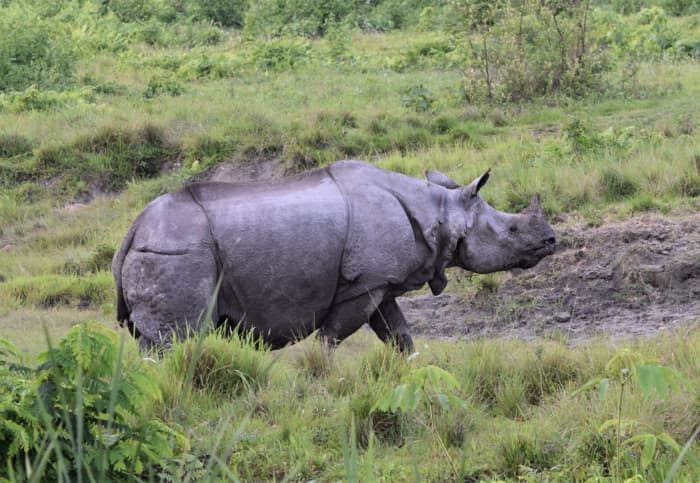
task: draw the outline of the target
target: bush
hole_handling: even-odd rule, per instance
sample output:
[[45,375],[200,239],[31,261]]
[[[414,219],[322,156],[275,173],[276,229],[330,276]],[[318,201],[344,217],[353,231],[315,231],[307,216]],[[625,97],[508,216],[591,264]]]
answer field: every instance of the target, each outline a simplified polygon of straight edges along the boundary
[[266,37],[288,35],[311,37],[324,35],[329,25],[339,23],[356,11],[355,1],[336,0],[260,0],[253,3],[246,16],[244,32],[249,36],[258,37]]
[[308,59],[311,49],[310,44],[306,41],[298,40],[278,39],[265,42],[258,46],[252,55],[252,60],[259,68],[276,71],[291,69],[304,63]]
[[242,27],[245,14],[248,8],[248,0],[194,0],[188,3],[188,11],[196,18],[210,21],[225,27]]
[[435,101],[435,98],[432,92],[421,84],[422,85],[413,86],[404,90],[402,93],[401,101],[403,106],[414,110],[418,112],[423,112],[431,110]]
[[610,167],[602,172],[600,178],[600,184],[603,195],[607,201],[613,201],[628,197],[636,193],[638,189],[637,184],[618,170],[612,167]]
[[455,27],[459,34],[467,37],[468,68],[465,72],[464,87],[466,100],[473,103],[482,100],[519,102],[554,94],[578,98],[600,91],[603,86],[602,75],[610,69],[609,53],[598,40],[591,4],[587,2],[538,2],[530,0],[521,3],[457,0],[453,3],[454,17],[460,20]]
[[0,9],[0,92],[25,89],[32,85],[42,89],[63,87],[71,81],[75,63],[75,58],[69,33],[57,22],[37,17],[32,11],[14,3],[7,7]]
[[31,153],[33,148],[31,142],[24,136],[16,134],[0,134],[0,157],[6,158],[8,157],[12,157],[23,154]]
[[149,20],[155,12],[155,2],[152,0],[103,0],[103,5],[110,10],[123,22],[139,22]]
[[91,100],[91,89],[88,88],[81,91],[67,91],[59,92],[52,90],[41,90],[33,85],[21,91],[16,91],[0,94],[0,111],[7,111],[16,113],[30,111],[46,111],[59,108],[83,100]]
[[231,77],[237,72],[237,59],[227,54],[210,55],[202,53],[193,56],[180,66],[177,70],[177,75],[189,79],[218,79]]
[[363,17],[360,25],[363,29],[370,30],[383,30],[400,29],[418,24],[425,8],[433,6],[437,3],[429,0],[381,0],[373,2],[374,6]]
[[673,15],[677,16],[688,15],[694,14],[700,12],[700,3],[696,0],[660,0],[660,6],[662,7]]
[[149,99],[163,95],[174,96],[179,96],[184,92],[184,88],[177,80],[166,77],[155,77],[150,79],[143,93],[144,98]]
[[36,369],[9,362],[19,354],[9,342],[0,340],[0,441],[9,439],[12,444],[0,444],[0,456],[6,469],[19,481],[31,476],[46,481],[73,481],[90,474],[99,481],[128,479],[156,469],[173,458],[174,454],[186,446],[187,439],[178,428],[149,417],[145,408],[160,397],[153,373],[140,358],[127,356],[118,342],[116,333],[96,323],[85,323],[73,327],[58,346],[43,354]]

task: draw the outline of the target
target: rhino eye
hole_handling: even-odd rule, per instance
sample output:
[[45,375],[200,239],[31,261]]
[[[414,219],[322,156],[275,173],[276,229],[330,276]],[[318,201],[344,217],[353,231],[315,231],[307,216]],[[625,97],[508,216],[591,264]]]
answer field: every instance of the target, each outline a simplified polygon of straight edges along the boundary
[[516,225],[512,225],[509,227],[509,231],[512,233],[517,232],[518,230],[517,226]]

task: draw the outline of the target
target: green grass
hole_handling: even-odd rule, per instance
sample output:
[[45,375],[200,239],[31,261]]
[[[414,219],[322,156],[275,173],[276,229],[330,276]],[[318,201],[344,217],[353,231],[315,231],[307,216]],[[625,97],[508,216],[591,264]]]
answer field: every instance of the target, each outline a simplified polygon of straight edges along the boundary
[[[369,332],[361,331],[339,347],[326,371],[311,371],[299,361],[314,343],[310,340],[272,355],[241,339],[228,341],[213,334],[203,341],[187,397],[182,397],[183,383],[195,341],[180,343],[160,360],[143,362],[153,371],[162,396],[143,407],[143,412],[174,427],[184,428],[190,444],[181,445],[181,453],[170,468],[190,459],[225,461],[229,470],[243,480],[300,479],[340,480],[346,476],[350,462],[342,457],[348,443],[348,431],[355,429],[356,465],[375,478],[396,481],[412,480],[417,472],[425,480],[443,479],[449,475],[447,454],[461,474],[477,480],[514,479],[567,481],[611,476],[616,450],[615,433],[602,425],[617,414],[616,384],[611,383],[608,397],[602,400],[594,393],[572,393],[604,368],[619,348],[600,339],[572,348],[553,340],[541,339],[529,342],[499,339],[465,343],[417,339],[420,354],[409,360],[379,343]],[[700,332],[683,330],[624,344],[643,358],[679,370],[692,384],[673,391],[662,400],[653,393],[646,397],[638,388],[629,387],[622,403],[626,439],[637,433],[668,434],[682,445],[700,421],[697,395],[693,389],[700,379],[695,355],[700,348]],[[442,410],[434,399],[432,410],[425,397],[414,411],[394,414],[371,409],[380,397],[414,371],[431,363],[453,374],[460,384],[455,394],[464,405]],[[641,467],[639,450],[622,445],[621,476],[657,481],[667,474],[677,454],[663,444],[648,468]],[[691,462],[700,452],[694,445],[678,473],[682,481],[696,479],[700,469]],[[196,465],[189,469],[183,464],[180,471],[196,471]],[[436,443],[436,436],[443,440],[444,451]],[[136,344],[127,339],[129,354]]]
[[[151,200],[222,161],[253,162],[272,159],[292,173],[351,156],[415,176],[436,168],[465,184],[492,167],[493,172],[483,196],[500,210],[520,210],[538,190],[548,214],[577,213],[592,223],[651,210],[698,209],[700,192],[700,67],[695,60],[651,57],[640,63],[636,81],[621,62],[604,79],[611,89],[586,99],[548,98],[521,104],[466,103],[461,39],[440,31],[405,30],[379,34],[354,31],[334,38],[282,38],[266,44],[202,22],[119,24],[111,15],[98,24],[74,12],[77,20],[66,21],[76,48],[74,76],[61,87],[0,92],[0,334],[13,341],[29,361],[47,348],[42,327],[57,341],[78,323],[89,319],[114,327],[114,288],[108,262],[137,213]],[[446,479],[448,464],[435,438],[436,432],[466,479],[580,480],[611,477],[615,446],[612,433],[598,430],[616,412],[614,397],[599,402],[593,394],[572,396],[573,390],[602,370],[616,349],[603,339],[572,348],[553,340],[486,340],[469,343],[417,340],[420,355],[410,362],[381,346],[372,335],[361,330],[330,357],[313,340],[274,354],[256,352],[243,340],[225,341],[213,335],[203,343],[204,354],[191,398],[179,400],[192,343],[184,342],[155,364],[163,400],[153,402],[147,413],[186,430],[190,445],[179,469],[194,476],[214,454],[241,480],[338,480],[348,477],[352,427],[362,476],[388,481]],[[412,414],[377,413],[370,410],[381,394],[396,386],[411,370],[432,363],[453,373],[459,382],[464,408],[435,412],[434,434],[427,405]],[[684,389],[661,401],[633,392],[624,401],[624,411],[636,431],[667,432],[682,444],[700,421],[698,395]],[[663,333],[653,339],[628,342],[646,357],[679,369],[697,388],[699,335]],[[647,469],[640,468],[638,450],[628,449],[623,458],[624,476],[661,481],[674,460],[668,448]],[[700,37],[700,25],[697,15],[667,19],[689,42]],[[464,290],[493,290],[502,282],[497,276],[471,279]],[[696,480],[700,470],[687,459],[681,469],[682,478]],[[65,207],[80,200],[88,206]]]

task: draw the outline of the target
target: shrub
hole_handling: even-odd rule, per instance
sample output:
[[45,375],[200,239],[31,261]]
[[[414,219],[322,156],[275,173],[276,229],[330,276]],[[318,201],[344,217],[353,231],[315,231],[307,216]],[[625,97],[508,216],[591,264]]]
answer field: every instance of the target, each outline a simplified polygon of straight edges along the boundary
[[100,79],[87,73],[81,80],[83,84],[90,87],[96,94],[115,95],[123,95],[128,91],[127,87],[121,84],[112,81]]
[[399,446],[404,443],[407,427],[407,416],[400,411],[396,412],[374,409],[378,394],[387,389],[380,384],[358,386],[350,400],[350,411],[356,422],[356,436],[359,447],[367,448],[372,432],[382,443]]
[[226,54],[213,55],[201,54],[193,56],[180,66],[177,70],[178,76],[184,77],[190,79],[199,79],[203,78],[216,79],[231,77],[237,72],[237,59]]
[[697,0],[661,0],[660,3],[662,7],[673,15],[677,16],[694,14],[700,12],[700,5]]
[[273,36],[290,35],[310,37],[324,35],[329,25],[341,22],[356,10],[356,5],[354,1],[336,0],[260,0],[252,4],[246,15],[244,32],[249,36],[261,36],[268,37]]
[[224,32],[217,26],[205,21],[189,21],[186,23],[177,23],[166,31],[171,35],[165,35],[162,41],[167,45],[180,45],[191,48],[198,46],[218,44],[224,40]]
[[446,37],[437,36],[415,42],[402,52],[400,56],[389,60],[389,68],[398,72],[402,72],[409,69],[420,68],[424,68],[434,66],[444,66],[450,64],[451,60],[449,54],[456,50],[457,46],[453,39]]
[[603,194],[607,201],[615,201],[632,195],[636,193],[638,189],[637,184],[618,170],[613,167],[609,167],[602,172],[600,176],[600,186]]
[[29,162],[24,162],[17,166],[12,162],[7,166],[0,162],[0,183],[7,183],[37,180],[52,176],[57,176],[51,187],[51,192],[64,196],[89,195],[92,189],[107,191],[122,189],[128,181],[134,178],[151,178],[160,174],[164,165],[175,158],[180,151],[179,147],[168,142],[162,129],[151,125],[146,125],[140,129],[126,131],[121,128],[103,127],[95,133],[81,136],[71,144],[59,146],[42,146]]
[[248,8],[248,0],[194,0],[188,3],[188,11],[196,18],[210,21],[225,27],[242,27],[245,14]]
[[435,6],[436,2],[428,0],[381,0],[371,3],[375,5],[367,12],[363,16],[361,20],[361,27],[367,30],[387,30],[403,28],[418,24],[425,7]]
[[418,112],[423,112],[431,110],[435,100],[435,98],[432,92],[421,84],[422,85],[413,86],[406,89],[402,92],[401,102],[403,106]]
[[0,16],[0,91],[23,90],[34,84],[39,88],[58,88],[67,85],[72,78],[75,62],[75,57],[68,32],[59,24],[49,19],[37,18],[33,12],[13,2],[9,7],[2,8]]
[[595,36],[594,19],[590,2],[537,2],[533,0],[515,3],[456,0],[452,5],[454,17],[460,20],[456,25],[456,30],[467,38],[468,67],[465,71],[464,88],[466,99],[471,102],[483,100],[519,102],[553,94],[560,94],[577,98],[600,91],[603,86],[602,76],[610,67],[609,54]]
[[265,42],[259,45],[252,54],[252,60],[259,68],[276,71],[291,69],[302,64],[307,61],[311,49],[310,44],[306,41],[283,39],[278,39]]
[[68,92],[57,92],[53,90],[40,90],[34,85],[23,90],[0,94],[0,111],[4,110],[15,113],[29,111],[46,111],[61,107],[76,100],[80,97]]
[[88,266],[91,272],[95,273],[99,271],[110,271],[112,260],[115,253],[115,248],[111,245],[101,244],[96,247],[94,252],[91,256],[88,262]]
[[31,142],[24,136],[17,134],[0,134],[0,157],[6,158],[8,157],[12,157],[23,154],[31,153],[33,148]]
[[103,5],[110,10],[123,22],[137,22],[149,20],[155,12],[155,2],[151,0],[103,0]]
[[149,99],[163,95],[174,96],[180,96],[184,91],[184,87],[175,79],[164,77],[155,77],[150,79],[143,93],[144,98]]
[[85,323],[73,327],[58,346],[43,354],[36,370],[9,362],[8,358],[17,357],[17,351],[6,341],[0,340],[0,427],[0,440],[12,437],[12,444],[0,444],[0,458],[18,481],[31,476],[40,480],[78,480],[79,476],[91,475],[98,480],[121,480],[152,471],[172,459],[188,442],[177,427],[149,417],[145,408],[160,397],[153,373],[140,358],[126,355],[114,332],[96,323]]

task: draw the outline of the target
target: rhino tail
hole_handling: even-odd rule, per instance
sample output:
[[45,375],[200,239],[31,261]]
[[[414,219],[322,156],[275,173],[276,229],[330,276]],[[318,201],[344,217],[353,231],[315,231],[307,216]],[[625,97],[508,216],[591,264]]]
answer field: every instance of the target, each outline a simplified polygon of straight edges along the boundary
[[130,312],[124,297],[122,281],[122,269],[124,261],[130,249],[133,242],[138,224],[138,218],[132,225],[115,255],[112,262],[112,272],[116,282],[117,298],[117,321],[123,323],[129,321]]

